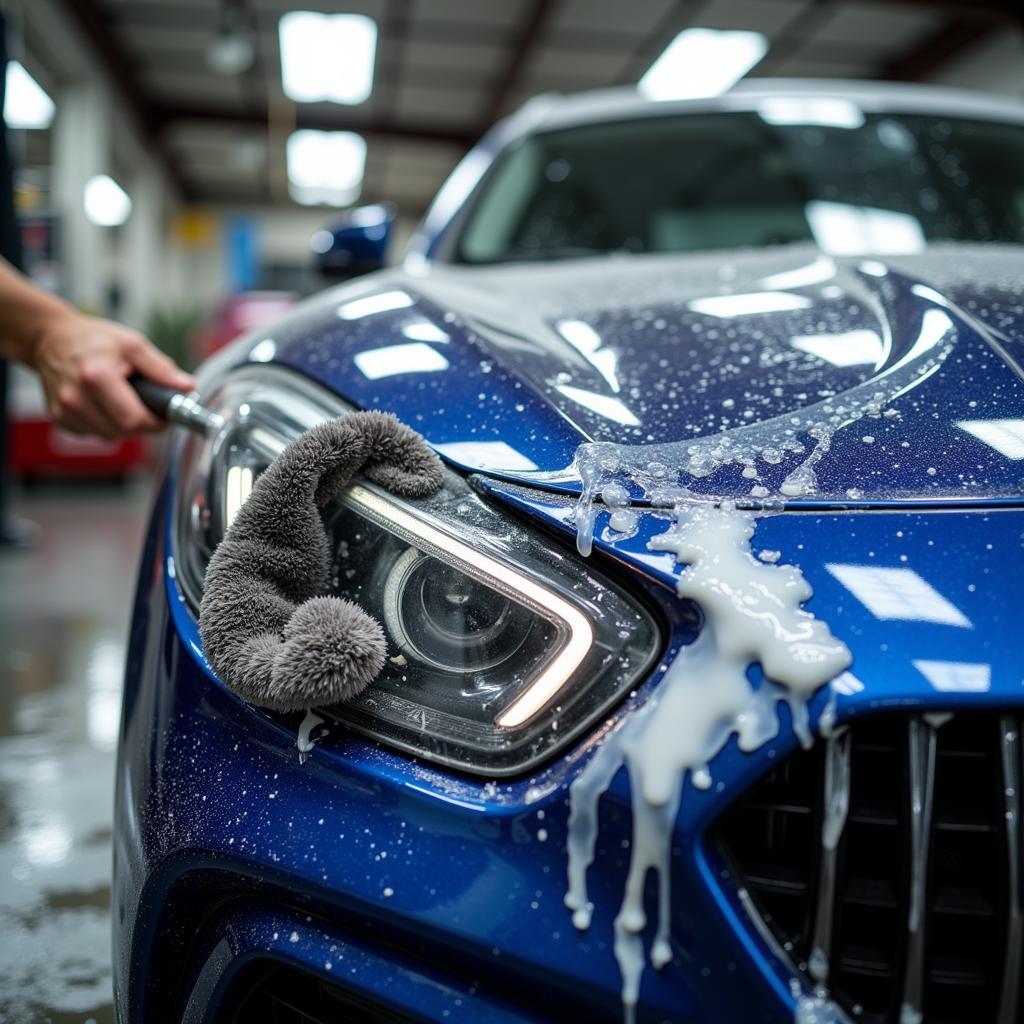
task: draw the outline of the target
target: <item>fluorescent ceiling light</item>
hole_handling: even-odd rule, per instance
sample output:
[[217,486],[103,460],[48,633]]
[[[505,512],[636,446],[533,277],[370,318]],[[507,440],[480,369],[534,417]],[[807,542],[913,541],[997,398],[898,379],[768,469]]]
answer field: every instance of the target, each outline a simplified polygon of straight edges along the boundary
[[854,129],[863,126],[865,119],[862,110],[854,103],[846,99],[821,97],[770,97],[760,101],[757,112],[766,123],[783,126],[795,125],[804,126],[810,125]]
[[898,211],[817,200],[806,203],[805,213],[817,243],[822,250],[835,255],[878,254],[907,254],[921,252],[925,247],[925,237],[920,221],[912,215]]
[[376,23],[371,18],[356,14],[325,14],[303,11],[294,11],[282,15],[279,24],[279,38],[282,68],[282,83],[285,94],[296,102],[331,102],[350,105],[360,104],[371,96],[377,33]]
[[242,4],[223,4],[221,11],[221,19],[216,35],[207,48],[206,55],[207,64],[214,73],[228,76],[241,75],[253,65],[256,56],[255,33],[247,12]]
[[807,297],[790,293],[774,291],[717,296],[695,300],[689,303],[690,310],[710,316],[725,318],[736,316],[800,310],[811,307],[811,300]]
[[956,425],[1012,461],[1024,460],[1024,419],[995,419],[986,420],[958,421]]
[[130,198],[117,182],[107,175],[97,175],[88,180],[84,189],[84,207],[87,218],[93,223],[100,226],[112,227],[122,225],[131,213],[132,203]]
[[884,341],[877,332],[869,330],[855,330],[842,333],[800,336],[793,337],[791,343],[794,348],[807,352],[826,362],[838,367],[847,367],[861,365],[881,366],[886,356]]
[[965,628],[973,628],[969,619],[955,606],[912,569],[838,564],[827,564],[825,568],[878,618],[884,620],[922,621]]
[[362,136],[352,132],[328,132],[304,129],[293,132],[287,140],[286,152],[290,194],[298,202],[308,205],[315,204],[348,205],[358,198],[362,183],[366,156],[366,143]]
[[935,689],[942,692],[987,692],[991,685],[991,666],[987,664],[920,660],[913,660],[912,664],[920,671]]
[[713,96],[727,91],[761,60],[768,48],[767,39],[759,33],[747,31],[722,31],[710,29],[692,28],[679,33],[638,82],[638,88],[648,98],[654,100],[674,100]]
[[367,379],[374,380],[386,377],[411,373],[436,372],[448,369],[450,363],[442,354],[428,344],[417,342],[382,347],[357,354],[354,358],[355,365]]
[[29,74],[18,61],[10,61],[7,66],[5,86],[4,120],[8,128],[31,129],[44,129],[50,127],[55,113],[55,105],[50,97]]

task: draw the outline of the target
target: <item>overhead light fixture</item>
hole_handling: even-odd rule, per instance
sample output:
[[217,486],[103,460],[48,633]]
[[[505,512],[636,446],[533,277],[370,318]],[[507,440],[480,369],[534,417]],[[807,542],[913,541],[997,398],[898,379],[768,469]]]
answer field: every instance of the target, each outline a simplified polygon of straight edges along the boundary
[[282,70],[282,83],[285,94],[295,102],[331,102],[349,105],[360,104],[369,98],[372,89],[377,33],[376,21],[366,16],[355,14],[326,14],[304,11],[293,11],[283,15],[278,23]]
[[715,96],[727,91],[760,61],[768,50],[768,41],[761,33],[747,31],[721,31],[712,29],[692,28],[679,33],[638,82],[638,89],[648,98],[654,100],[676,100]]
[[352,132],[330,132],[305,129],[293,132],[288,138],[286,147],[287,169],[290,193],[296,201],[307,205],[322,204],[345,206],[355,201],[360,193],[366,158],[366,143],[364,137]]
[[98,175],[89,179],[84,188],[84,207],[87,218],[98,226],[115,227],[124,223],[130,215],[132,208],[132,201],[126,192],[114,179],[107,175]]
[[7,127],[14,129],[45,129],[51,125],[55,112],[55,105],[52,99],[32,77],[18,61],[10,61],[7,66],[5,84],[4,120]]
[[227,76],[238,75],[248,70],[254,63],[256,54],[254,30],[244,6],[236,0],[225,0],[221,11],[220,22],[215,36],[206,50],[207,65],[216,73]]

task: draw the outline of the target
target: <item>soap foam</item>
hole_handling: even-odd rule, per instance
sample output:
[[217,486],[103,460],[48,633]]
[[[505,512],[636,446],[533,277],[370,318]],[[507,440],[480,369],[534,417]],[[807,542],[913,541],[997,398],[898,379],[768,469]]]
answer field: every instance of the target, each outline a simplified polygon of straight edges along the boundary
[[573,466],[583,485],[576,512],[577,544],[582,555],[590,554],[596,510],[594,504],[599,497],[612,507],[621,505],[626,482],[641,490],[653,504],[667,507],[694,499],[684,481],[706,480],[727,466],[740,466],[743,480],[760,480],[759,466],[778,466],[797,457],[794,465],[773,493],[760,484],[750,495],[711,492],[701,495],[703,500],[748,498],[751,505],[769,507],[790,498],[813,496],[818,488],[817,467],[830,450],[835,433],[854,422],[899,414],[889,404],[927,380],[953,351],[956,339],[955,323],[944,309],[932,308],[924,312],[918,338],[902,357],[867,381],[838,395],[820,400],[800,410],[690,440],[644,445],[585,443],[578,447]]
[[[779,732],[778,701],[789,704],[795,728],[808,743],[807,702],[820,687],[850,666],[851,654],[824,623],[800,607],[813,593],[797,567],[757,561],[750,551],[756,516],[725,505],[678,506],[673,527],[650,541],[650,549],[671,552],[685,569],[676,588],[680,597],[698,603],[706,622],[696,641],[679,652],[651,700],[607,736],[584,771],[572,783],[568,846],[568,889],[565,900],[577,929],[588,928],[593,910],[587,895],[586,870],[595,857],[599,800],[620,768],[627,767],[632,793],[633,829],[630,866],[620,910],[615,920],[615,954],[623,976],[622,998],[627,1020],[634,1020],[644,962],[642,933],[646,923],[643,894],[648,870],[657,875],[658,922],[649,957],[656,968],[671,961],[669,891],[671,836],[686,776],[703,788],[711,782],[708,765],[735,732],[741,750],[753,751]],[[765,679],[753,686],[746,673],[751,664],[761,666]]]

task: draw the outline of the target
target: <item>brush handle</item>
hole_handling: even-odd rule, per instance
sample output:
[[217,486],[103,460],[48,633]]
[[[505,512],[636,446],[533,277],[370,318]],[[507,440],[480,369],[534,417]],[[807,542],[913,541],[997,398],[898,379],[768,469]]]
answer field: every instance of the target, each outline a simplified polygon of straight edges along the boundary
[[168,387],[155,383],[139,373],[134,373],[128,377],[128,382],[134,389],[146,408],[162,419],[168,419],[168,410],[172,401],[180,392]]
[[182,392],[158,384],[135,372],[127,379],[145,406],[157,416],[202,434],[210,434],[218,432],[224,425],[223,417],[201,405],[195,398]]

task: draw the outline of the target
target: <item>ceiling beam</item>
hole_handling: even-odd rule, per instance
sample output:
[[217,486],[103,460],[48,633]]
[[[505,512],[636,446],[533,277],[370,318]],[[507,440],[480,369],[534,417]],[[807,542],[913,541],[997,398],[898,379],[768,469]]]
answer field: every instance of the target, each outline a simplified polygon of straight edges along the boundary
[[[383,118],[368,118],[349,115],[335,105],[300,105],[295,108],[295,127],[329,131],[355,131],[365,136],[400,140],[440,143],[466,150],[477,141],[477,133],[441,125],[418,124],[414,125]],[[235,109],[189,105],[151,106],[149,110],[154,124],[161,130],[175,123],[186,121],[202,121],[250,128],[255,127],[266,129],[268,116],[266,109],[247,108]]]
[[487,105],[481,117],[479,134],[483,134],[503,113],[511,96],[524,64],[533,52],[552,14],[557,6],[557,0],[532,0],[517,33],[508,59],[496,80]]
[[987,36],[999,30],[992,23],[988,22],[954,20],[944,25],[917,47],[882,69],[882,78],[894,81],[920,81],[950,62]]
[[[899,0],[903,6],[919,7],[964,22],[986,22],[990,24],[1009,23],[1024,24],[1024,7],[1019,0]],[[891,0],[866,0],[867,3],[891,7]]]
[[106,19],[94,0],[63,0],[63,6],[69,18],[80,30],[105,68],[117,91],[119,100],[123,102],[140,130],[143,140],[151,144],[161,160],[167,173],[184,199],[192,198],[191,190],[179,167],[162,142],[151,112],[143,97],[143,90],[130,64],[109,30]]
[[813,39],[817,32],[828,23],[839,8],[836,0],[812,0],[812,2],[786,24],[778,38],[774,40],[764,58],[753,68],[753,74],[761,77],[777,74],[787,59],[793,56],[806,46],[809,39]]
[[411,0],[387,0],[384,17],[381,25],[379,50],[386,49],[390,60],[380,62],[389,69],[386,74],[376,76],[377,107],[387,115],[393,116],[396,107],[406,63],[403,58],[410,32]]

